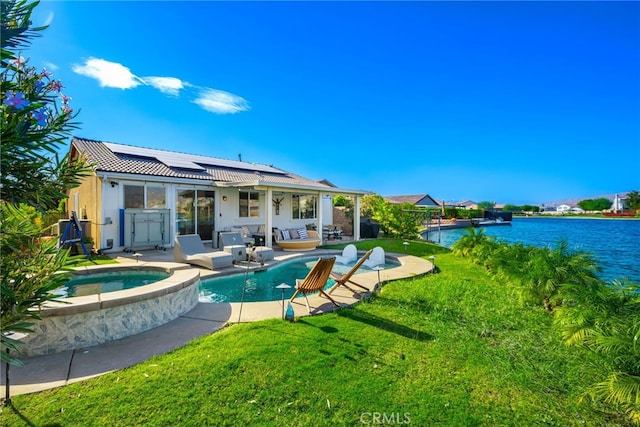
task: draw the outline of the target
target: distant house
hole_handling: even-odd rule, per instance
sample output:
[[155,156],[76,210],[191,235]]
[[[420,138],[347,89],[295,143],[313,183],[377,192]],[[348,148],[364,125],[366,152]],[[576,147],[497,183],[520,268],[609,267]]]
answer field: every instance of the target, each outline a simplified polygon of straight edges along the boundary
[[615,194],[614,199],[613,197],[612,205],[610,208],[611,211],[616,212],[621,212],[626,209],[626,193],[621,196],[619,194]]
[[[312,226],[320,230],[327,220],[323,217],[331,210],[324,207],[325,202],[331,204],[332,196],[340,194],[354,198],[354,224],[359,224],[360,198],[369,191],[338,188],[329,182],[314,181],[272,166],[112,143],[73,137],[70,152],[73,161],[85,161],[93,166],[93,174],[82,179],[80,185],[69,192],[68,209],[89,223],[90,233],[100,248],[125,249],[134,241],[156,243],[160,246],[172,246],[176,234],[199,234],[203,241],[210,241],[217,246],[217,232],[245,226],[262,230],[265,246],[272,246],[272,233],[264,230]],[[359,240],[359,227],[354,227],[354,239]]]
[[561,213],[565,213],[570,212],[572,208],[570,205],[566,204],[561,204],[556,207],[556,211]]
[[477,202],[470,200],[464,200],[454,204],[454,207],[457,207],[469,210],[475,209],[479,208]]
[[441,205],[437,201],[427,194],[423,194],[419,195],[410,195],[388,196],[383,196],[383,198],[393,204],[398,204],[409,203],[418,207],[433,208],[441,208]]

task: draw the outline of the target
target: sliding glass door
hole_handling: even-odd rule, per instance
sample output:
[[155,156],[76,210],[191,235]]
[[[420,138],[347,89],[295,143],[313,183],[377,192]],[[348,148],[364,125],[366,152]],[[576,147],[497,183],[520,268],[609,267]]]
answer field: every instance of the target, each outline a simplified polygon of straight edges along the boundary
[[214,221],[215,221],[214,208],[215,192],[207,190],[178,190],[176,200],[176,227],[177,233],[181,235],[188,234],[199,234],[203,241],[209,241],[213,239]]
[[215,191],[207,191],[197,190],[197,232],[200,236],[202,240],[213,240],[214,220],[214,201]]

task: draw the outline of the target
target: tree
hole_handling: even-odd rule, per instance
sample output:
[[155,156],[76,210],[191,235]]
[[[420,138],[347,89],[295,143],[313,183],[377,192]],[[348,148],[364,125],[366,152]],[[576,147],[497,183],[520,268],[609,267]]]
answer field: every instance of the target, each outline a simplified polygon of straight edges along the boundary
[[636,210],[640,209],[640,192],[636,190],[635,190],[628,193],[626,199],[626,207],[632,210]]
[[566,303],[557,309],[555,323],[560,327],[565,344],[572,346],[581,345],[603,356],[603,372],[607,372],[605,380],[595,384],[587,391],[587,395],[594,400],[613,403],[624,408],[633,422],[640,425],[640,346],[637,342],[640,338],[640,285],[624,281],[615,281],[611,284],[603,283],[594,283],[590,286],[578,285],[565,285],[560,289]]
[[553,248],[540,248],[532,249],[529,261],[524,265],[523,274],[518,277],[518,281],[522,288],[522,294],[523,300],[530,300],[542,303],[545,309],[551,311],[562,301],[559,297],[559,290],[562,285],[572,284],[583,286],[590,286],[599,281],[597,275],[599,268],[593,257],[589,254],[571,250],[567,241],[561,241]]
[[414,205],[410,203],[397,204],[393,204],[377,195],[365,195],[362,200],[361,207],[361,217],[366,218],[371,218],[378,222],[381,230],[386,237],[404,239],[415,239],[418,237],[419,225],[423,223],[428,214],[427,210],[420,210]]
[[66,191],[78,184],[80,178],[90,170],[82,164],[71,163],[68,155],[60,159],[55,153],[78,125],[72,121],[76,116],[69,104],[70,98],[61,93],[63,86],[60,81],[53,80],[47,70],[38,71],[19,55],[18,51],[29,46],[33,38],[47,27],[31,27],[31,15],[38,2],[19,1],[1,1],[1,29],[2,101],[0,111],[2,115],[1,176],[0,227],[0,251],[2,255],[0,269],[1,303],[0,323],[1,345],[0,358],[18,366],[20,361],[3,350],[17,350],[21,343],[11,338],[11,332],[29,332],[33,322],[39,318],[39,309],[45,302],[57,299],[53,292],[65,278],[58,273],[68,265],[67,251],[58,251],[55,242],[42,243],[38,240],[42,233],[41,227],[35,219],[37,212],[56,207],[61,199],[66,198]]
[[480,209],[485,211],[489,211],[493,209],[494,209],[495,203],[496,202],[486,201],[482,201],[477,204],[479,210]]
[[600,211],[605,210],[610,208],[613,202],[605,198],[598,198],[596,199],[586,199],[579,202],[576,204],[585,211]]
[[369,194],[362,197],[360,207],[360,216],[363,218],[373,218],[374,212],[379,204],[383,202],[383,198],[376,194]]
[[475,249],[494,240],[493,237],[486,235],[484,228],[474,229],[476,228],[470,228],[466,230],[465,235],[456,241],[451,247],[453,254],[465,257],[470,257]]

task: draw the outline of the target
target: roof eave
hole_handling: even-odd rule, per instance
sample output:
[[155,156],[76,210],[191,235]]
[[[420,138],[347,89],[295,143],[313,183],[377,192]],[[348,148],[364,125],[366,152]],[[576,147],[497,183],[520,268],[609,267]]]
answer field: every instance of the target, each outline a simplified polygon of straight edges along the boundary
[[305,191],[320,192],[328,194],[339,194],[360,195],[373,194],[369,191],[363,190],[344,189],[335,187],[300,184],[289,184],[277,183],[260,180],[255,180],[253,181],[231,182],[220,182],[216,183],[218,187],[241,188],[253,188],[257,190],[261,190],[276,189],[280,191]]

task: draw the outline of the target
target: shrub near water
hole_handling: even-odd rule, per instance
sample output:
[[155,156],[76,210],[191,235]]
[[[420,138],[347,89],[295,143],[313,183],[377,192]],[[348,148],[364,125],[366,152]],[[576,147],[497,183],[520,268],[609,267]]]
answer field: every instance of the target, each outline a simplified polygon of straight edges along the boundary
[[[576,403],[585,387],[606,377],[595,368],[598,356],[581,348],[566,348],[551,327],[552,318],[540,307],[528,308],[520,305],[510,286],[493,281],[480,267],[446,253],[437,257],[441,274],[387,283],[381,294],[352,308],[321,316],[305,317],[294,323],[273,320],[233,326],[167,354],[131,368],[53,390],[13,398],[17,412],[7,408],[2,415],[2,425],[50,424],[71,425],[280,425],[302,426],[357,425],[371,420],[372,415],[410,419],[410,425],[623,425],[625,418],[611,409],[598,413],[590,405]],[[412,241],[407,250],[430,252],[428,247]]]
[[640,333],[640,285],[625,281],[603,282],[596,276],[599,269],[592,256],[586,253],[570,251],[567,242],[559,242],[554,248],[539,248],[499,242],[484,235],[483,230],[476,232],[472,229],[452,247],[455,253],[469,257],[487,269],[494,277],[510,281],[515,284],[522,302],[541,302],[548,312],[554,312],[555,322],[559,327],[565,343],[570,346],[584,346],[602,357],[598,358],[600,371],[606,375],[606,379],[590,384],[585,390],[587,396],[596,402],[622,408],[633,423],[640,425]]

